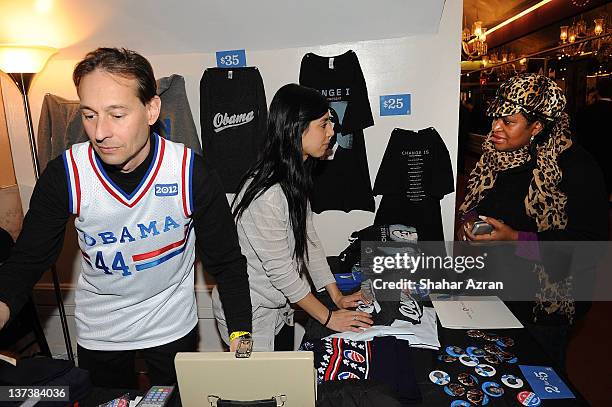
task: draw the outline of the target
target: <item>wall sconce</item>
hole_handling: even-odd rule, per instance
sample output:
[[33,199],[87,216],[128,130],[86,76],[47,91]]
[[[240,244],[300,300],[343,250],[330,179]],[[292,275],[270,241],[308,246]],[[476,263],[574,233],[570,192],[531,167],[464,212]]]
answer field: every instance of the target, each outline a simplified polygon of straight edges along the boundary
[[479,36],[479,40],[482,42],[486,42],[487,35],[486,37],[487,28],[481,28],[481,34]]
[[599,18],[594,20],[595,25],[594,29],[594,33],[595,35],[599,35],[602,34],[603,30],[603,24],[604,20],[603,18]]
[[479,37],[482,35],[482,21],[475,21],[473,24],[473,29],[472,31],[474,36]]
[[574,26],[573,25],[569,28],[568,33],[568,39],[569,43],[574,43],[576,39],[576,30]]
[[560,29],[560,39],[564,44],[567,40],[568,36],[568,26],[561,26]]
[[[19,90],[23,98],[24,110],[27,126],[32,163],[36,181],[40,178],[40,170],[37,149],[34,133],[28,94],[34,76],[42,70],[51,56],[58,52],[55,48],[44,46],[33,46],[10,44],[0,44],[0,70],[9,75]],[[55,293],[59,311],[67,352],[68,358],[73,361],[74,360],[66,316],[57,273],[55,266],[52,266],[51,270]]]

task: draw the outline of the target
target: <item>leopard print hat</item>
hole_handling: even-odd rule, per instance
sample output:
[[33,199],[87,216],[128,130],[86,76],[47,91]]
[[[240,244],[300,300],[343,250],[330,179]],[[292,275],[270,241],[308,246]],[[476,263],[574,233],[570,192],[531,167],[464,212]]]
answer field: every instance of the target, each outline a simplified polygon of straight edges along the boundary
[[487,110],[487,116],[498,117],[506,116],[521,112],[523,113],[534,114],[540,118],[549,121],[553,121],[559,118],[566,105],[566,98],[559,86],[551,79],[545,76],[532,73],[528,73],[515,76],[504,82],[498,90],[494,99],[490,104]]
[[564,229],[567,224],[567,216],[565,210],[567,196],[558,188],[562,175],[558,160],[561,153],[571,146],[568,116],[563,110],[566,104],[566,99],[562,91],[552,79],[536,74],[529,73],[516,76],[503,83],[498,90],[496,96],[487,109],[487,116],[500,117],[520,113],[533,114],[543,121],[550,123],[551,129],[547,138],[540,143],[524,146],[514,151],[497,151],[490,139],[490,133],[483,145],[483,154],[470,176],[465,198],[459,209],[459,214],[463,215],[478,205],[489,189],[493,188],[498,172],[517,167],[535,159],[533,175],[525,201],[525,209],[528,215],[536,220],[538,231],[552,229]]

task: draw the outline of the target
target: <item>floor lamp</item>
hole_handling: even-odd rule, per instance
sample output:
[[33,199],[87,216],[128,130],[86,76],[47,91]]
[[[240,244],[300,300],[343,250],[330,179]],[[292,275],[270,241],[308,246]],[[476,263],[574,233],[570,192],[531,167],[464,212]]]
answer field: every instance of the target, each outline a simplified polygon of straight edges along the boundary
[[[42,46],[35,46],[15,45],[9,44],[7,45],[0,45],[0,70],[8,74],[16,85],[22,95],[29,140],[32,163],[36,181],[38,181],[40,174],[40,169],[28,96],[28,93],[33,77],[42,70],[50,57],[58,51],[54,48]],[[68,358],[73,361],[74,357],[68,327],[67,320],[55,264],[51,269],[55,294],[58,305],[63,334]]]

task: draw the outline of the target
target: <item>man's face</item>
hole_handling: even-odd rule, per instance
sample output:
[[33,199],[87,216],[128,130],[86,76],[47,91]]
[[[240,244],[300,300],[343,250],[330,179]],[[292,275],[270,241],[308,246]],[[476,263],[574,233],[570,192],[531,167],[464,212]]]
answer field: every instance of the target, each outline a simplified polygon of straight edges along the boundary
[[149,126],[155,123],[159,115],[161,102],[157,95],[144,105],[137,96],[137,83],[135,79],[119,76],[100,70],[96,70],[82,78],[77,90],[80,100],[80,108],[85,131],[94,149],[104,163],[115,166],[123,172],[130,172],[145,160],[149,152],[150,147],[149,138]]

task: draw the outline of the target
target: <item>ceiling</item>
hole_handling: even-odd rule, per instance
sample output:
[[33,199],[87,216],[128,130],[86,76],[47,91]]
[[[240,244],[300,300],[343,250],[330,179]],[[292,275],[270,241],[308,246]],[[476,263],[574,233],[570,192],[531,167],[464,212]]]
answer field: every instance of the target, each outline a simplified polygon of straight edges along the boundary
[[483,21],[483,27],[492,27],[510,17],[540,1],[538,0],[464,0],[464,18],[466,18],[469,25],[478,19]]
[[0,0],[0,42],[45,43],[62,49],[61,56],[78,55],[102,45],[122,46],[138,50],[147,55],[197,53],[207,53],[220,50],[243,49],[254,50],[288,48],[401,37],[418,34],[437,33],[445,0],[386,0],[379,2],[368,0],[257,0],[184,0],[176,2],[161,0]]
[[[556,46],[559,42],[559,26],[564,25],[570,25],[580,14],[590,26],[594,18],[600,16],[602,11],[607,10],[609,14],[612,10],[612,2],[603,0],[553,0],[536,11],[491,34],[487,39],[490,52],[498,51],[502,48],[518,55],[526,55]],[[540,2],[540,0],[464,0],[464,25],[466,20],[469,28],[477,18],[483,22],[483,27],[491,28],[504,21],[510,17]]]

